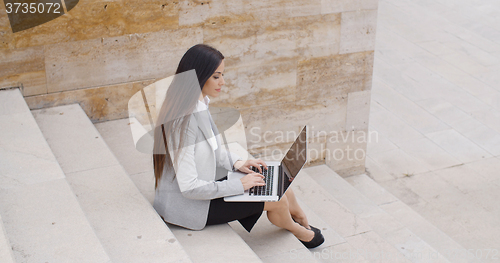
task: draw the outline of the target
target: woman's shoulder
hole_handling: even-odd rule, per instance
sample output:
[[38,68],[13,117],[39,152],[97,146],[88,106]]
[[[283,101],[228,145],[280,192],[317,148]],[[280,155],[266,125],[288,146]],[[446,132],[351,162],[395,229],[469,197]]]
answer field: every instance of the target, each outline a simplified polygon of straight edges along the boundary
[[[175,128],[173,129],[180,133],[193,134],[193,135],[197,134],[197,133],[199,129],[199,121],[197,117],[194,112],[190,114],[183,117],[177,124],[182,126],[175,126],[179,128],[183,126],[185,127],[180,129]],[[184,122],[185,120],[185,124],[183,125],[180,123]]]
[[191,115],[186,116],[188,123],[189,128],[194,129],[198,127],[197,112],[194,112],[190,114]]
[[206,127],[210,127],[210,117],[207,109],[203,111],[194,111],[190,114],[183,117],[187,119],[187,123],[186,128],[194,132],[198,130],[199,128],[203,129]]

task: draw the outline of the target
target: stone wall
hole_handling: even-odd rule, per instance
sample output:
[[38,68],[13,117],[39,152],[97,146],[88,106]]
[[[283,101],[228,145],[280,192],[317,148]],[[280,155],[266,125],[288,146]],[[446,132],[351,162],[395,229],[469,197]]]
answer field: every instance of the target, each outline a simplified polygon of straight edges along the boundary
[[0,6],[0,87],[20,86],[30,108],[35,109],[79,102],[93,122],[97,122],[127,117],[127,101],[135,92],[159,79],[172,75],[183,53],[194,44],[205,43],[218,48],[226,57],[226,87],[212,105],[220,107],[234,107],[241,111],[251,153],[262,156],[272,154],[275,149],[286,150],[294,139],[293,133],[285,139],[282,135],[293,130],[296,135],[304,124],[310,125],[310,156],[312,163],[325,162],[343,176],[364,172],[364,156],[358,153],[358,158],[347,158],[347,153],[356,149],[366,150],[366,141],[359,140],[360,133],[367,132],[378,0],[268,0],[264,1],[234,0],[82,0],[68,13],[45,24],[13,34],[2,2]]

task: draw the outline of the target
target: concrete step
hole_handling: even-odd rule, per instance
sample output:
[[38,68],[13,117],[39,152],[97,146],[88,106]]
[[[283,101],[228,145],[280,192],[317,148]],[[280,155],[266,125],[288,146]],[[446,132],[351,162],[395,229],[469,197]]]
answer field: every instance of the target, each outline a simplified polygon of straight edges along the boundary
[[[310,262],[315,262],[311,252],[292,234],[288,231],[272,224],[267,218],[267,214],[265,210],[250,233],[245,230],[237,220],[229,223],[231,227],[259,257],[264,262],[303,262],[305,257],[311,259]],[[297,257],[301,254],[301,258]]]
[[[325,242],[319,247],[312,249],[307,249],[289,232],[273,225],[268,221],[266,212],[265,211],[250,234],[245,229],[237,222],[231,222],[230,224],[235,230],[259,256],[264,262],[341,262],[341,254],[348,251],[353,248],[320,217],[302,201],[298,199],[299,204],[307,216],[310,224],[320,229],[325,238]],[[362,256],[350,262],[368,262]]]
[[[300,183],[300,179],[291,186],[296,194],[297,200],[307,216],[310,224],[321,229],[326,241],[320,246],[314,249],[307,249],[289,232],[272,225],[269,221],[261,218],[258,222],[258,228],[260,233],[253,234],[248,234],[237,222],[229,223],[244,239],[265,262],[290,262],[307,260],[309,262],[378,262],[375,255],[363,255],[355,245],[361,241],[364,250],[370,249],[376,252],[382,248],[380,244],[385,242],[373,233],[369,233],[365,236],[353,238],[345,238],[338,233],[338,230],[343,231],[351,222],[348,215],[345,220],[337,230],[329,225],[329,217],[324,217],[324,209],[315,210],[317,202],[322,196],[314,195],[304,195],[304,189],[307,189],[307,182]],[[236,143],[230,143],[228,146],[230,150],[241,155],[247,154],[245,149]],[[262,157],[263,161],[279,161],[283,156],[275,155]],[[277,229],[282,232],[281,237],[275,237]],[[410,262],[408,261],[395,259],[395,262]],[[289,243],[285,246],[282,246],[284,239]],[[308,175],[303,171],[301,176],[308,177]],[[312,181],[312,179],[307,179],[303,178],[307,181]],[[314,202],[313,198],[320,198]],[[356,222],[352,226],[357,227]],[[379,262],[385,262],[382,258]],[[366,242],[369,237],[370,241]],[[274,232],[274,235],[269,235]]]
[[355,213],[338,201],[326,190],[322,187],[327,183],[318,184],[309,174],[308,169],[303,169],[295,179],[292,187],[297,197],[310,208],[336,232],[347,242],[342,243],[339,250],[336,245],[328,249],[327,254],[340,255],[340,258],[336,257],[332,259],[335,262],[403,262],[407,263],[412,262],[401,252],[383,238],[377,233]]
[[12,246],[11,246],[9,241],[6,236],[6,234],[1,216],[0,217],[0,257],[2,260],[2,262],[9,263],[13,263],[15,262],[14,255],[12,250]]
[[149,203],[138,190],[79,105],[69,105],[33,111],[36,120],[55,156],[59,162],[71,187],[97,236],[113,262],[191,262],[187,254],[174,236]]
[[[458,244],[442,233],[436,232],[437,228],[432,228],[433,226],[427,222],[415,212],[408,209],[403,211],[411,213],[411,217],[416,219],[419,218],[423,220],[418,223],[419,227],[427,227],[423,231],[408,224],[401,220],[401,216],[395,217],[395,213],[389,213],[389,208],[394,207],[400,207],[402,202],[385,191],[384,192],[382,187],[368,190],[366,184],[364,192],[368,193],[368,197],[364,195],[343,178],[338,175],[326,165],[311,167],[306,169],[307,173],[311,174],[313,179],[321,183],[324,188],[341,203],[351,210],[357,215],[378,234],[402,253],[413,262],[418,262],[420,257],[435,262],[480,262],[476,260],[478,259],[457,257],[451,249],[459,248],[449,245],[454,243]],[[361,175],[348,180],[355,180],[355,178],[362,178]],[[432,232],[425,232],[428,230]]]
[[[293,234],[286,230],[273,225],[267,218],[267,212],[264,211],[263,214],[249,234],[237,221],[228,223],[264,262],[303,262],[305,258],[310,262],[322,262],[330,256],[321,256],[322,249],[346,242],[334,231],[318,216],[302,202],[298,200],[302,208],[307,215],[310,223],[314,226],[324,230],[322,232],[325,237],[325,242],[320,246],[314,249],[307,249]],[[244,158],[255,159],[237,142],[231,142],[226,146],[230,151],[235,153]],[[279,161],[281,158],[277,156],[262,157],[264,161]]]
[[[5,232],[6,241],[0,243],[9,244],[7,250],[13,251],[15,262],[110,262],[109,258],[87,220],[58,163],[18,89],[0,91],[0,158],[0,212]],[[9,257],[4,257],[2,252],[2,259],[7,261]]]
[[223,224],[207,226],[202,231],[194,231],[173,225],[169,224],[171,230],[183,246],[193,262],[197,263],[212,262],[224,262],[261,263],[262,261],[237,233],[234,232],[228,224]]
[[[193,262],[262,262],[259,258],[235,231],[226,224],[214,226],[209,226],[201,231],[193,231],[171,225],[169,227],[186,251]],[[135,148],[130,128],[128,119],[116,120],[94,124],[102,136],[119,161],[127,171],[131,178],[144,196],[152,203],[155,195],[154,184],[154,176],[151,155],[138,152]]]
[[[343,262],[342,254],[347,254],[351,251],[354,251],[354,248],[324,220],[317,214],[298,197],[297,198],[300,206],[304,212],[307,216],[309,224],[320,229],[325,238],[325,242],[317,248],[310,250],[314,258],[319,262]],[[351,259],[350,262],[370,262],[362,256]]]
[[[309,262],[331,262],[329,259],[334,257],[331,255],[322,255],[321,252],[326,248],[327,250],[335,245],[344,243],[346,241],[339,235],[326,223],[308,207],[302,201],[298,200],[301,207],[308,217],[310,224],[321,229],[326,241],[320,246],[314,249],[307,249],[293,234],[286,230],[273,225],[267,218],[267,213],[265,211],[249,234],[237,221],[228,224],[236,231],[264,262],[302,262],[306,260]],[[229,150],[241,156],[248,156],[248,158],[254,158],[238,143],[228,143]],[[275,161],[281,158],[277,156],[269,156],[263,159],[265,161]]]
[[[375,252],[380,251],[390,251],[394,255],[399,254],[400,258],[394,262],[409,262],[393,247],[374,232],[353,213],[338,203],[336,209],[326,211],[320,208],[318,212],[309,207],[317,207],[314,199],[298,194],[300,203],[307,214],[312,225],[321,228],[325,236],[326,242],[317,249],[311,250],[306,249],[291,233],[274,226],[267,220],[265,212],[250,235],[236,221],[229,224],[241,237],[260,258],[263,262],[276,261],[284,261],[291,262],[301,260],[305,258],[321,262],[346,262],[342,255],[352,255],[350,262],[374,262]],[[123,165],[129,172],[134,181],[144,195],[149,197],[151,202],[154,197],[154,185],[151,159],[150,155],[140,153],[135,150],[130,130],[128,119],[99,123],[95,125]],[[177,227],[171,226],[172,230],[194,262],[198,262],[199,250],[211,252],[218,248],[211,239],[217,235],[230,236],[231,232],[220,232],[229,230],[222,227],[215,229],[207,228],[202,231],[190,231]],[[374,254],[364,257],[354,252],[360,249],[370,250]],[[239,153],[244,149],[233,143],[229,145],[231,151]],[[209,231],[214,231],[215,234],[205,234]],[[293,186],[300,188],[300,183]],[[192,255],[191,250],[198,253]],[[332,205],[326,202],[327,207]],[[320,195],[314,197],[321,199]],[[296,193],[300,190],[295,189]]]
[[400,223],[417,235],[440,253],[453,262],[481,262],[463,247],[450,237],[428,221],[407,205],[388,192],[381,186],[365,174],[347,177],[346,180],[361,193],[367,197],[379,207],[390,215]]

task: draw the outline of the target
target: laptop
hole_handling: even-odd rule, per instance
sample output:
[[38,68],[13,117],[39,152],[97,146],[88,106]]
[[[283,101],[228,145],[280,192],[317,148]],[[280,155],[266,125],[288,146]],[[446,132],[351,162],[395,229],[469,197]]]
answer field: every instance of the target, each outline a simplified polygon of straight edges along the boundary
[[[279,201],[291,184],[299,172],[305,164],[307,160],[307,125],[302,130],[291,147],[285,155],[281,162],[266,162],[268,168],[267,170],[262,167],[262,173],[265,177],[266,186],[256,186],[247,190],[243,193],[244,194],[224,197],[224,201],[229,202],[262,202]],[[239,179],[245,176],[247,174],[237,171],[228,173],[228,179],[238,178]],[[258,173],[258,169],[252,166],[252,170]]]

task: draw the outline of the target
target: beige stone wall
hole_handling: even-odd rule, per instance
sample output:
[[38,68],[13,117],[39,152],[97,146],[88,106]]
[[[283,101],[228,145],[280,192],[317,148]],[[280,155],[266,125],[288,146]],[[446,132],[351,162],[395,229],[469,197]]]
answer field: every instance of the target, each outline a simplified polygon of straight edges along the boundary
[[[358,138],[360,132],[367,132],[378,0],[268,0],[264,1],[232,0],[80,0],[79,4],[67,14],[45,24],[13,34],[2,2],[0,8],[0,87],[22,86],[27,103],[33,109],[78,102],[94,122],[127,117],[126,104],[131,95],[158,79],[172,75],[182,54],[195,43],[207,43],[219,49],[226,57],[226,87],[220,97],[212,101],[214,106],[238,108],[241,112],[251,153],[262,156],[272,154],[275,149],[287,149],[294,137],[282,138],[281,133],[292,131],[296,134],[303,125],[308,124],[311,129],[310,157],[313,163],[325,162],[343,176],[364,172],[364,159],[334,158],[332,154],[348,153],[349,149],[366,149],[366,142],[359,140],[351,141],[350,135]],[[346,135],[339,140],[331,139],[340,134]],[[267,142],[260,140],[265,134]]]

